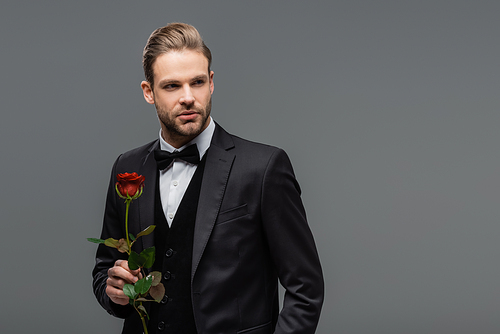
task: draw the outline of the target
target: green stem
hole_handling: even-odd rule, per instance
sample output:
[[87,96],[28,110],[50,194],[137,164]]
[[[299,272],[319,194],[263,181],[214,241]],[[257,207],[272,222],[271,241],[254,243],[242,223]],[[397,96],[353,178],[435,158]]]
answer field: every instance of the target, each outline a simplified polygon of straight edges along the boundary
[[[136,305],[136,301],[134,299],[133,306],[135,310],[136,310],[139,315],[141,319],[144,331],[144,334],[148,334],[148,332],[146,322],[144,317],[141,312],[135,305]],[[139,304],[142,305],[142,303]]]
[[131,200],[127,199],[126,202],[126,206],[125,221],[125,225],[126,237],[128,249],[128,255],[130,255],[131,251],[131,245],[129,237],[128,226],[128,217],[129,209],[131,202]]
[[148,334],[148,332],[145,320],[143,316],[141,314],[141,319],[143,326],[144,330],[144,334]]

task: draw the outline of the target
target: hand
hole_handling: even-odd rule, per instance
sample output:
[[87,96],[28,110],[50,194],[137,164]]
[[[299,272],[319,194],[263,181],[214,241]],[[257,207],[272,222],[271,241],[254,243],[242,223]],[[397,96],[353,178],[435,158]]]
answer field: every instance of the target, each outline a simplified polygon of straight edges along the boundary
[[124,284],[133,284],[139,280],[142,276],[140,269],[134,270],[130,270],[128,266],[128,261],[124,260],[117,260],[114,265],[114,266],[108,269],[108,277],[107,282],[106,293],[114,303],[121,305],[127,305],[129,302],[129,297],[124,294],[123,290]]

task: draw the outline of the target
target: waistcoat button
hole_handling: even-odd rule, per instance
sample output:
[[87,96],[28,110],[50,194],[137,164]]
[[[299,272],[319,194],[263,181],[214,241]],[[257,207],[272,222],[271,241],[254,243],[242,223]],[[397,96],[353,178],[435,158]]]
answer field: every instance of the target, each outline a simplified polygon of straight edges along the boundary
[[161,304],[166,304],[168,301],[168,296],[166,295],[165,294],[161,301]]

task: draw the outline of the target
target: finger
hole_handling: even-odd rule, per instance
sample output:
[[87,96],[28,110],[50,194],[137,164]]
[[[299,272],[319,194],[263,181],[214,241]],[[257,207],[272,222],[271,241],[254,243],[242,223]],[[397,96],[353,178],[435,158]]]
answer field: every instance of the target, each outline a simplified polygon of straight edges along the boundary
[[122,279],[116,278],[112,276],[110,277],[108,277],[107,282],[106,280],[107,285],[113,287],[117,289],[122,290],[124,286],[127,282],[126,282]]
[[122,305],[124,305],[128,304],[129,300],[129,298],[125,295],[124,294],[122,290],[114,288],[114,287],[108,285],[106,289],[106,293],[114,303]]
[[120,282],[116,280],[110,279],[108,279],[106,283],[107,283],[106,290],[108,294],[109,295],[115,297],[124,297],[125,295],[122,288],[123,288],[123,284],[122,283],[120,287]]
[[140,273],[140,269],[135,270],[131,270],[128,265],[128,261],[126,260],[117,260],[113,268],[119,268],[123,269],[128,272],[135,276],[136,276]]
[[128,283],[134,283],[138,280],[137,276],[134,275],[124,268],[120,266],[116,266],[109,269],[108,270],[108,277],[109,277],[117,279],[121,279]]
[[118,266],[123,268],[131,273],[135,276],[139,275],[141,269],[131,270],[128,265],[128,261],[126,260],[118,260],[115,262],[115,266]]

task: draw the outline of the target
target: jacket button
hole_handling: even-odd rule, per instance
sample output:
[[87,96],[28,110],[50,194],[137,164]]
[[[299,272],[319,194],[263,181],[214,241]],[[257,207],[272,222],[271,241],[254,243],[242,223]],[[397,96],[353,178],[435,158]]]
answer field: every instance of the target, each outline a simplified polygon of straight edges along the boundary
[[167,303],[169,298],[167,297],[169,296],[165,295],[164,296],[161,301],[161,304],[166,304]]
[[163,331],[165,328],[165,323],[162,321],[158,323],[158,330]]
[[171,274],[168,270],[167,272],[165,272],[163,277],[165,281],[166,279],[167,281],[171,279]]
[[173,255],[174,251],[170,248],[166,251],[166,257],[171,257]]

